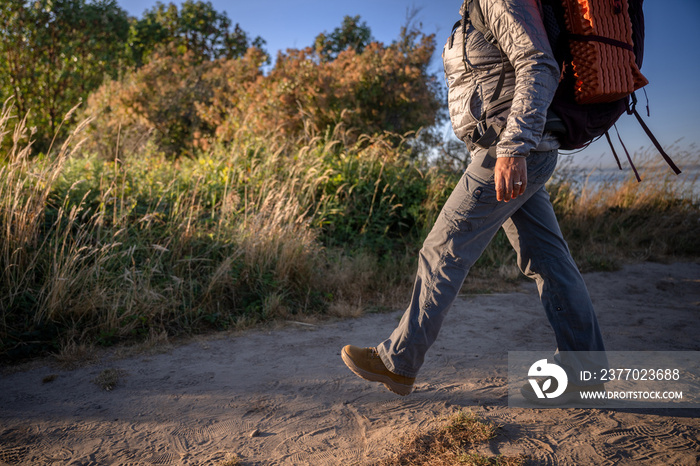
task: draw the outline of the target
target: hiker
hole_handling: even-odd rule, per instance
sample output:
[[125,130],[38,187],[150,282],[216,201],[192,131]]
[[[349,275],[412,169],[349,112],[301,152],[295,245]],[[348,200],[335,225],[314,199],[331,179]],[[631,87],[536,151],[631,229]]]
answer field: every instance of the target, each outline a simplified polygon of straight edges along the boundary
[[[487,27],[498,47],[489,42],[465,17],[466,0],[460,12],[464,19],[445,45],[443,57],[452,125],[456,135],[467,144],[471,155],[470,164],[443,207],[419,254],[417,274],[410,302],[398,326],[387,339],[372,348],[361,348],[349,345],[342,348],[342,359],[355,374],[367,380],[383,383],[388,389],[400,395],[409,395],[426,353],[437,337],[441,326],[469,271],[501,226],[517,254],[517,262],[522,273],[536,281],[544,309],[555,334],[559,352],[604,352],[603,340],[588,291],[559,228],[549,196],[544,187],[556,166],[559,144],[554,134],[544,130],[548,109],[559,81],[560,71],[547,38],[538,0],[477,0]],[[576,388],[583,361],[572,359],[565,366],[571,385]],[[509,318],[517,318],[517,302],[512,308],[502,310]]]

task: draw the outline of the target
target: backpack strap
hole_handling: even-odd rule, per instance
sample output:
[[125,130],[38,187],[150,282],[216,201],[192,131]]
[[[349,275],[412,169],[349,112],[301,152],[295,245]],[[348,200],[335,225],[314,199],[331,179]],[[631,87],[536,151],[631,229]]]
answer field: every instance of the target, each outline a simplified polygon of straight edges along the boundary
[[[493,45],[498,46],[496,38],[489,28],[488,28],[484,19],[483,13],[478,0],[468,0],[464,10],[464,19],[472,24],[476,30],[482,33],[486,41]],[[466,33],[466,26],[465,31]]]
[[622,166],[620,162],[619,158],[613,144],[609,135],[609,130],[604,133],[605,135],[608,143],[612,151],[614,157],[619,169],[622,170]]
[[457,29],[457,28],[461,26],[463,22],[461,18],[453,25],[451,29],[451,33],[449,41],[449,46],[450,50],[453,47],[454,43],[454,35]]
[[565,31],[565,38],[571,40],[583,42],[600,42],[630,51],[634,52],[633,46],[627,43],[613,39],[608,37],[597,35],[585,35],[570,33]]
[[463,40],[463,60],[466,68],[467,62],[466,38],[469,23],[483,35],[486,41],[498,48],[501,58],[501,68],[498,81],[491,97],[482,112],[481,118],[469,139],[474,144],[489,151],[489,155],[496,159],[496,146],[500,139],[501,134],[505,128],[500,125],[486,123],[488,115],[501,106],[513,100],[514,95],[501,96],[505,83],[507,59],[506,55],[498,44],[494,35],[486,25],[478,0],[468,0],[465,5],[463,17],[461,21]]
[[[616,131],[619,141],[622,146],[624,151],[625,151],[628,161],[633,171],[638,182],[641,182],[641,178],[639,174],[625,145],[621,138],[617,129],[616,125],[613,125]],[[617,155],[615,154],[616,159],[617,159]],[[619,159],[618,161],[618,166],[619,164]],[[607,131],[606,134],[607,136]],[[613,151],[614,153],[614,148]]]
[[513,95],[501,96],[505,81],[506,59],[505,54],[499,49],[501,54],[502,62],[499,79],[492,95],[487,104],[483,110],[481,117],[470,138],[473,143],[478,146],[488,150],[490,155],[496,159],[496,146],[500,139],[500,134],[504,131],[505,127],[501,125],[487,123],[487,116],[494,110],[504,104],[513,100]]
[[639,114],[636,109],[637,99],[635,93],[632,93],[632,103],[630,109],[626,112],[629,114],[634,114],[636,118],[647,135],[652,142],[660,153],[666,162],[676,175],[680,174],[681,170],[677,167],[670,157],[664,150],[656,138],[643,120]]
[[[677,175],[683,172],[675,165],[675,164],[668,154],[666,153],[661,145],[643,120],[641,116],[636,109],[637,100],[636,95],[632,93],[631,98],[631,102],[627,111],[628,114],[634,114],[640,125],[669,166],[674,172]],[[641,178],[622,139],[616,126],[614,125],[619,141],[625,152],[630,165],[634,172],[636,178],[638,182],[641,182]],[[620,162],[607,130],[606,130],[605,135],[619,168],[622,169]]]

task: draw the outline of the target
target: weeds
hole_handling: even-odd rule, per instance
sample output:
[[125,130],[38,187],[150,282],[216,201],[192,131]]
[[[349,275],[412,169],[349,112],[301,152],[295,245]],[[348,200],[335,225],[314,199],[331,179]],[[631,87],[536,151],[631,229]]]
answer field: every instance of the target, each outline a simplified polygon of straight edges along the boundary
[[469,411],[461,411],[449,419],[444,426],[430,429],[426,432],[412,434],[404,439],[400,448],[400,453],[383,460],[380,464],[386,466],[399,464],[409,466],[432,466],[460,464],[474,466],[490,465],[499,466],[514,466],[524,464],[524,458],[520,457],[515,458],[499,456],[495,457],[488,457],[477,452],[476,449],[496,436],[498,427],[494,424],[482,421]]
[[[0,135],[12,137],[12,147],[0,160],[0,359],[10,362],[51,352],[68,363],[81,355],[91,355],[95,346],[110,346],[122,342],[167,342],[169,337],[215,330],[241,329],[272,320],[302,321],[304,315],[358,316],[369,310],[393,309],[404,305],[414,278],[416,252],[459,176],[416,159],[397,135],[362,137],[349,146],[339,131],[318,136],[308,134],[296,142],[273,136],[263,139],[241,133],[230,146],[218,146],[191,159],[170,160],[152,148],[106,159],[79,152],[81,124],[56,152],[30,159],[23,121],[11,126],[11,110],[5,106],[0,117]],[[640,184],[624,183],[599,191],[584,189],[565,178],[550,186],[553,201],[574,256],[584,270],[610,270],[627,261],[679,257],[697,257],[700,247],[696,229],[700,209],[695,198],[674,191],[675,185],[660,178]],[[471,271],[466,291],[516,288],[520,279],[512,249],[501,231]]]
[[126,375],[125,371],[117,369],[104,369],[92,382],[101,388],[106,391],[110,391],[114,389],[118,384],[121,379]]
[[218,466],[236,466],[241,464],[241,461],[239,457],[234,454],[227,454],[224,460],[221,461]]
[[[339,148],[332,134],[303,146],[249,138],[191,159],[171,161],[156,153],[104,160],[96,156],[74,156],[80,126],[57,154],[31,160],[16,144],[2,165],[1,201],[3,294],[0,298],[0,358],[11,361],[51,352],[69,358],[86,345],[109,346],[117,343],[214,330],[245,328],[258,323],[303,314],[322,313],[333,307],[335,315],[354,314],[364,306],[386,306],[396,284],[403,283],[402,271],[385,266],[396,261],[393,252],[405,250],[408,239],[420,237],[417,219],[401,223],[401,219],[421,215],[417,207],[407,215],[393,190],[412,186],[411,165],[403,155],[379,138],[366,138],[349,148]],[[338,245],[345,241],[357,252],[346,254]],[[10,117],[6,110],[1,124],[7,125]],[[372,196],[365,196],[366,188],[371,187]]]
[[[664,260],[687,257],[694,258],[700,256],[700,238],[693,230],[700,220],[700,206],[698,199],[696,177],[677,178],[665,167],[653,162],[652,154],[642,154],[638,164],[643,180],[640,184],[630,175],[624,180],[603,180],[596,186],[586,186],[569,179],[561,180],[549,187],[553,202],[564,236],[568,241],[573,254],[583,271],[600,270],[614,270],[628,261]],[[676,160],[686,163],[692,169],[695,158],[679,150]]]

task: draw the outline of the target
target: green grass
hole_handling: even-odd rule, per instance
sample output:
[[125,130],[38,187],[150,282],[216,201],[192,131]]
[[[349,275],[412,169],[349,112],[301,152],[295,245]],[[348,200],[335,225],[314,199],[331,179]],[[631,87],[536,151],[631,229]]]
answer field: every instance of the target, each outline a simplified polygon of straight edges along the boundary
[[[79,151],[81,124],[69,139],[47,156],[30,157],[30,147],[22,142],[23,125],[13,123],[7,107],[0,116],[0,134],[13,139],[12,147],[0,160],[0,361],[11,362],[46,354],[90,354],[90,348],[219,330],[240,329],[276,320],[297,320],[310,315],[356,316],[368,311],[403,307],[414,278],[416,252],[460,174],[438,169],[415,157],[405,144],[394,145],[395,136],[364,137],[350,147],[342,145],[342,135],[327,134],[305,143],[241,136],[235,143],[203,152],[195,158],[168,159],[152,147],[109,160]],[[584,270],[611,270],[628,261],[699,257],[700,245],[696,231],[700,211],[697,199],[677,192],[673,182],[622,183],[594,193],[564,178],[549,188],[574,257]],[[471,292],[510,289],[521,281],[508,240],[500,232],[471,272],[466,289]]]
[[[421,216],[431,215],[421,207],[432,178],[401,149],[388,144],[383,137],[365,138],[351,147],[343,147],[330,135],[303,146],[271,140],[246,140],[202,154],[193,159],[168,160],[154,150],[109,161],[75,151],[78,130],[59,151],[35,159],[16,143],[0,165],[1,272],[3,292],[0,298],[0,358],[11,361],[85,345],[108,346],[127,341],[141,341],[154,334],[176,335],[247,327],[263,322],[308,314],[354,314],[361,303],[382,308],[394,288],[405,282],[413,247],[421,233]],[[6,128],[10,119],[7,112],[0,123]]]

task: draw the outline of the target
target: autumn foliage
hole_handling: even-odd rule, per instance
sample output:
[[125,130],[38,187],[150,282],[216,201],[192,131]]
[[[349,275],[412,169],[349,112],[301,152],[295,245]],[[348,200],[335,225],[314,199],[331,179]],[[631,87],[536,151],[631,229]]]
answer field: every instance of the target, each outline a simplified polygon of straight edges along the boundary
[[137,150],[139,145],[153,143],[167,155],[193,154],[197,149],[208,149],[213,142],[231,142],[241,134],[264,135],[273,134],[291,140],[332,130],[341,124],[346,129],[346,142],[353,143],[360,136],[388,132],[403,134],[434,124],[439,105],[438,80],[427,71],[434,48],[433,36],[414,35],[411,41],[385,45],[375,41],[359,52],[350,48],[340,53],[335,60],[322,60],[315,48],[291,49],[279,54],[272,69],[266,74],[261,70],[267,56],[258,48],[250,48],[243,57],[200,62],[192,54],[162,53],[120,81],[108,81],[89,97],[86,113],[94,118],[87,147],[107,155],[117,149],[119,141],[128,141],[133,147],[119,147],[122,152]]

